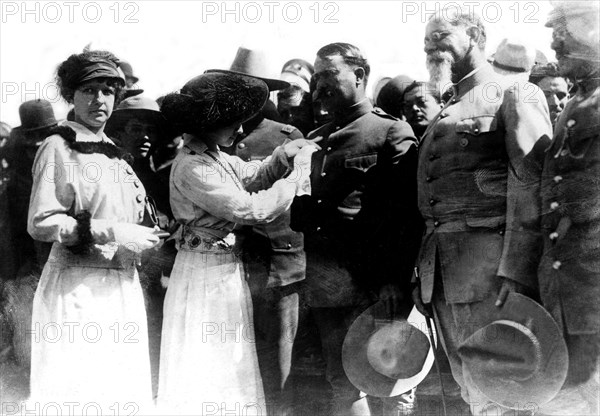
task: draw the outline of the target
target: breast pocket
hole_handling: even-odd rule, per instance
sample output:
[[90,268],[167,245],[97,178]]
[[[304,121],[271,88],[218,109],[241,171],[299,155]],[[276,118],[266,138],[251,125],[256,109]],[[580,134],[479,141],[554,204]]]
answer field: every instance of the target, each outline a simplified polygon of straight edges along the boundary
[[370,154],[365,154],[354,156],[347,158],[344,162],[344,167],[347,169],[352,169],[361,172],[366,172],[370,169],[377,164],[377,160],[378,158],[377,153],[368,153]]
[[483,115],[479,116],[463,119],[457,123],[455,129],[456,133],[461,134],[466,134],[474,136],[478,136],[482,134],[492,132],[497,129],[497,119],[495,115]]

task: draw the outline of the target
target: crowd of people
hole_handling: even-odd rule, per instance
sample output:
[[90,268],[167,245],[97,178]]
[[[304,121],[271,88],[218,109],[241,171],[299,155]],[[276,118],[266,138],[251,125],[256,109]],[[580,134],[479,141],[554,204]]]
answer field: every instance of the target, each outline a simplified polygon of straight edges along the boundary
[[240,47],[230,68],[206,70],[175,91],[153,100],[140,89],[131,65],[108,51],[86,49],[60,63],[55,77],[62,96],[73,107],[65,121],[56,120],[51,104],[41,98],[21,104],[19,128],[0,123],[0,239],[3,325],[13,337],[2,339],[1,360],[11,356],[30,369],[30,398],[22,404],[25,409],[46,403],[93,403],[104,414],[134,410],[139,414],[220,414],[291,415],[302,406],[292,392],[301,314],[309,311],[318,335],[331,393],[330,415],[415,415],[415,391],[429,369],[436,340],[414,321],[432,320],[453,376],[472,415],[597,415],[599,411],[600,298],[600,53],[598,4],[594,2],[557,2],[547,22],[558,62],[551,62],[527,42],[506,38],[491,57],[486,54],[486,27],[476,14],[432,15],[424,29],[424,52],[430,80],[415,80],[405,75],[382,78],[367,97],[370,65],[362,51],[349,43],[331,43],[317,50],[314,64],[294,57],[283,65],[279,79],[269,78],[261,52]]

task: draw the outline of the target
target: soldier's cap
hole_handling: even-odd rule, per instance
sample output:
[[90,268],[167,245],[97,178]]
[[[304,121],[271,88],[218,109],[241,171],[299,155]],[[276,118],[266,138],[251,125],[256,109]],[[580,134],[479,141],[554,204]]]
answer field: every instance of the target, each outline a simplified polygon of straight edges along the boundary
[[458,347],[458,354],[469,372],[475,385],[488,399],[505,407],[516,409],[524,403],[535,403],[539,406],[552,400],[560,390],[567,376],[568,362],[567,348],[560,329],[549,313],[540,305],[526,296],[511,291],[503,307],[496,307],[492,298],[484,300],[477,314],[487,317],[489,323],[468,336]]
[[600,16],[600,6],[597,1],[564,1],[550,0],[554,8],[549,14],[545,27],[565,26],[568,32],[579,42],[592,48],[598,48],[600,36],[599,26]]

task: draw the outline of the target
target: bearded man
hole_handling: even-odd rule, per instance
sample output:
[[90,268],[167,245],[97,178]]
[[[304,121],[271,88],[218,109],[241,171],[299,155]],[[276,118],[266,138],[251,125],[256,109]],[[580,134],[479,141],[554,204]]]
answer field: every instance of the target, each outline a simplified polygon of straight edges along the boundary
[[[507,85],[502,76],[494,72],[485,55],[486,32],[480,18],[473,14],[457,13],[449,18],[435,15],[427,22],[425,37],[425,52],[433,80],[442,80],[449,69],[455,93],[424,133],[420,146],[417,176],[419,208],[426,224],[418,261],[421,280],[413,292],[413,298],[421,313],[433,315],[455,379],[460,386],[463,399],[470,405],[473,414],[502,414],[508,410],[490,402],[475,386],[457,351],[458,344],[489,322],[485,312],[489,304],[501,306],[510,292],[534,292],[536,287],[536,269],[540,248],[540,237],[537,227],[539,218],[535,203],[540,171],[534,157],[549,141],[552,131],[544,96],[538,89],[532,100],[525,100],[524,85]],[[424,304],[431,304],[434,313]]]

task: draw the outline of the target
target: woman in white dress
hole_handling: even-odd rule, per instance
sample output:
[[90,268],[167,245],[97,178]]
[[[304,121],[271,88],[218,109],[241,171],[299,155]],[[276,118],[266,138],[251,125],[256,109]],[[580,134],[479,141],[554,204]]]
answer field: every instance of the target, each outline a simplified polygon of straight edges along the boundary
[[136,268],[140,251],[154,247],[159,240],[153,228],[141,226],[146,210],[145,190],[129,166],[122,158],[123,154],[102,131],[125,82],[116,57],[107,51],[88,51],[70,57],[58,67],[57,78],[62,96],[74,106],[74,121],[62,124],[42,144],[36,156],[33,169],[34,180],[28,216],[28,231],[36,240],[54,242],[50,256],[43,270],[34,299],[32,323],[31,393],[26,410],[38,414],[57,411],[61,414],[129,414],[138,413],[152,402],[150,367],[145,306]]
[[257,113],[268,99],[268,87],[260,79],[224,71],[217,73],[206,73],[191,80],[178,93],[170,94],[164,99],[161,110],[167,119],[184,133],[185,145],[173,163],[170,184],[170,199],[175,218],[182,226],[182,234],[178,241],[178,252],[165,299],[161,352],[158,401],[159,409],[167,414],[209,414],[266,415],[264,397],[255,348],[251,298],[245,281],[234,232],[237,226],[269,222],[289,208],[295,195],[304,193],[310,169],[310,154],[319,148],[308,140],[295,140],[277,149],[265,163],[248,163],[219,151],[219,146],[230,146],[242,123]]

